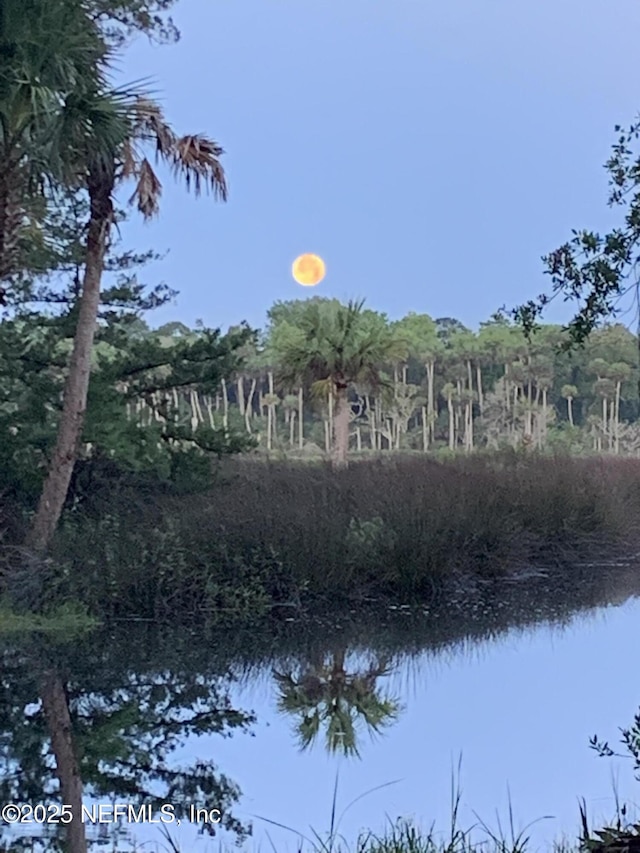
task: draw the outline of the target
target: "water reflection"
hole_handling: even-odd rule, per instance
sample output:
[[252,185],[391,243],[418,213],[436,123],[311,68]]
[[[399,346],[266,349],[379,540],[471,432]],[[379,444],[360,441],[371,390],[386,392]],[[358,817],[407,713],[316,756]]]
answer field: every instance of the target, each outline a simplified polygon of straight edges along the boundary
[[[250,830],[232,814],[240,793],[236,784],[219,771],[214,762],[204,757],[182,764],[174,760],[175,749],[187,740],[213,734],[227,736],[247,729],[254,721],[253,715],[233,707],[228,696],[229,677],[211,671],[201,659],[195,668],[170,655],[166,646],[160,658],[150,649],[126,649],[127,637],[99,634],[69,643],[57,643],[30,636],[3,643],[0,695],[0,797],[4,803],[43,805],[58,822],[40,842],[42,850],[57,850],[64,837],[71,853],[86,851],[84,831],[88,826],[90,835],[126,835],[126,819],[109,818],[109,822],[74,821],[69,826],[59,810],[60,803],[71,804],[74,816],[81,812],[81,801],[128,803],[137,810],[144,806],[146,815],[156,814],[164,803],[171,803],[172,811],[162,823],[170,825],[189,818],[192,808],[220,811],[221,827],[243,838]],[[23,843],[33,850],[29,829],[42,822],[26,812],[11,832],[3,825],[1,841],[20,833]],[[202,831],[214,835],[219,823],[201,822]]]
[[[507,756],[520,749],[518,765],[526,764],[531,725],[520,705],[547,707],[544,696],[557,695],[569,664],[541,663],[541,652],[513,630],[540,625],[567,625],[608,604],[619,604],[640,590],[640,574],[632,567],[627,570],[580,572],[473,590],[473,594],[452,596],[436,607],[335,614],[301,623],[271,621],[257,630],[236,632],[143,624],[111,626],[88,636],[61,641],[32,636],[0,640],[0,796],[4,802],[52,804],[60,802],[65,772],[70,774],[66,785],[82,780],[84,800],[113,800],[156,808],[168,801],[176,807],[176,818],[192,806],[221,809],[225,828],[244,833],[247,822],[236,819],[241,788],[254,786],[254,796],[274,813],[277,802],[267,803],[269,790],[294,814],[323,797],[326,771],[308,755],[304,767],[287,747],[287,731],[280,736],[277,719],[291,723],[302,748],[322,740],[333,755],[358,755],[363,733],[386,735],[361,762],[350,762],[344,785],[358,794],[371,778],[404,775],[424,743],[418,770],[435,765],[439,748],[457,753],[475,737],[492,738],[489,722],[463,715],[468,695],[483,696],[486,708],[496,706],[502,717],[493,713],[494,738],[511,738],[511,747],[504,743],[494,783],[484,785],[487,797],[498,801],[511,766]],[[576,729],[581,752],[587,748],[582,732],[603,726],[592,703],[573,709],[546,726],[565,727],[559,739]],[[255,716],[242,708],[251,685],[259,703],[258,725],[278,705],[269,737],[223,746],[222,737],[254,730]],[[500,662],[501,670],[468,666],[480,648],[493,649],[502,637],[518,654]],[[433,663],[449,659],[449,671],[459,672],[461,683],[443,690],[431,680]],[[407,680],[413,662],[429,660],[429,673],[419,672],[420,696],[414,699]],[[578,664],[586,677],[594,661],[583,626]],[[313,781],[316,789],[295,805],[288,799],[299,785],[297,773]],[[279,789],[274,789],[272,771],[262,786],[259,767],[280,767]],[[188,847],[195,828],[168,826]],[[64,757],[70,730],[77,767]],[[146,826],[134,834],[158,839],[158,828]],[[547,672],[547,683],[538,690],[529,683]],[[506,684],[505,675],[515,693],[492,696]],[[456,723],[447,728],[451,706],[459,709]],[[42,842],[41,850],[55,851],[57,840]],[[606,718],[628,715],[628,704]],[[363,814],[361,825],[370,825],[372,814]],[[553,775],[557,743],[548,768]],[[496,760],[487,756],[483,773]],[[617,635],[606,626],[606,637]],[[285,793],[288,776],[292,792]]]
[[346,665],[347,650],[344,646],[323,656],[318,656],[307,665],[301,665],[284,672],[272,670],[278,689],[278,709],[283,713],[297,718],[295,729],[301,748],[308,749],[324,728],[326,750],[331,753],[341,753],[347,756],[359,756],[358,743],[359,729],[364,728],[371,734],[378,734],[397,719],[400,709],[399,701],[382,692],[378,682],[392,671],[388,659],[372,657],[367,664],[347,672]]

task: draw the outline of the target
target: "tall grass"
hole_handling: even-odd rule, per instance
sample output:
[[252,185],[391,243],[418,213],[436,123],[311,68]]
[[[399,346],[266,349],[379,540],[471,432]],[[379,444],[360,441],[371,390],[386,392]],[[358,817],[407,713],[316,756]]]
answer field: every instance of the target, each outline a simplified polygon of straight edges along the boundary
[[[497,814],[495,828],[475,813],[476,823],[466,828],[461,825],[460,809],[462,798],[460,758],[456,772],[452,773],[450,792],[450,814],[448,827],[439,830],[433,822],[427,829],[408,818],[387,819],[386,826],[381,832],[367,831],[361,832],[353,844],[340,831],[342,820],[356,803],[373,793],[396,783],[390,782],[360,794],[340,810],[338,804],[338,775],[335,782],[329,813],[329,826],[325,833],[311,828],[308,834],[282,823],[255,815],[260,821],[291,833],[295,838],[295,853],[531,853],[535,850],[530,829],[535,824],[553,817],[545,816],[518,829],[512,802],[509,796],[506,826]],[[610,824],[598,830],[591,829],[588,823],[585,802],[581,802],[579,808],[579,835],[573,840],[564,837],[548,841],[545,848],[553,853],[633,853],[640,848],[640,825],[627,821],[627,809],[616,796],[616,814]],[[161,830],[166,842],[160,849],[176,853],[187,852],[165,827]],[[264,846],[270,853],[284,853],[292,848],[274,840],[267,831],[267,842]],[[226,849],[223,842],[217,844],[218,853],[225,853]],[[255,842],[250,842],[249,853],[256,850]],[[257,853],[263,853],[263,846],[259,844]]]
[[600,558],[639,547],[637,518],[640,510],[640,460],[612,458],[592,459],[538,457],[513,453],[459,458],[444,462],[413,455],[355,462],[345,471],[334,472],[326,465],[228,461],[217,485],[204,495],[178,497],[137,496],[134,503],[115,502],[95,513],[90,507],[69,514],[57,544],[56,557],[70,583],[69,594],[96,607],[101,615],[124,614],[156,619],[182,612],[205,615],[230,613],[250,620],[275,608],[297,608],[306,601],[377,598],[399,601],[425,600],[459,573],[491,579],[514,567]]

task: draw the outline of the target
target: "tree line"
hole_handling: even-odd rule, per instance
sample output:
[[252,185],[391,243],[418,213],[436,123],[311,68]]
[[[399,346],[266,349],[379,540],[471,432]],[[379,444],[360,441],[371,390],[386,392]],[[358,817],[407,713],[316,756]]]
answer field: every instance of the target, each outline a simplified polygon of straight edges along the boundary
[[[128,402],[128,417],[147,427],[161,420],[192,428],[222,428],[246,434],[260,450],[292,454],[332,452],[344,459],[347,453],[371,451],[471,452],[479,448],[530,447],[541,450],[635,454],[640,452],[638,338],[622,324],[608,324],[593,331],[581,347],[566,351],[567,332],[557,325],[543,324],[529,340],[518,325],[498,314],[473,331],[454,318],[438,318],[411,312],[396,322],[362,305],[341,305],[336,299],[316,298],[275,303],[269,311],[266,328],[248,338],[238,350],[239,364],[208,394],[196,386],[166,389],[149,401]],[[168,349],[199,338],[200,331],[174,321],[154,330],[140,324],[137,331],[143,336],[158,337]],[[340,415],[340,384],[345,385],[346,434],[335,424]],[[343,348],[342,364],[331,363],[331,350]],[[242,333],[237,326],[229,334]]]

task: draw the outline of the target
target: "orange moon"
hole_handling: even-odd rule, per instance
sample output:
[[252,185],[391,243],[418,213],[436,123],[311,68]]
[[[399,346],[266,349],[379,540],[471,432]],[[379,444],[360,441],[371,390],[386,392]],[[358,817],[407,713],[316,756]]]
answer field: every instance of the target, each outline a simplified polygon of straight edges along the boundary
[[294,262],[292,266],[292,274],[295,281],[302,286],[315,286],[325,277],[326,269],[324,261],[317,255],[308,253],[299,256]]

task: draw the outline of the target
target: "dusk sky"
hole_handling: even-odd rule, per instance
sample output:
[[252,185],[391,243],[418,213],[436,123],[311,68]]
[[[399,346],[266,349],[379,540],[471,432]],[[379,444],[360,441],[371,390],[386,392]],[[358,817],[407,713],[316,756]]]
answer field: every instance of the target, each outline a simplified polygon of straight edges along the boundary
[[[173,319],[225,328],[242,320],[261,327],[272,302],[315,295],[365,298],[368,306],[396,319],[410,311],[457,317],[474,328],[500,307],[533,297],[549,285],[539,257],[569,239],[571,228],[603,228],[614,220],[606,205],[607,177],[603,167],[615,138],[614,125],[633,122],[638,111],[637,35],[640,30],[640,3],[629,0],[325,0],[179,0],[173,16],[183,35],[178,45],[157,47],[140,38],[130,50],[122,75],[129,81],[150,77],[169,118],[180,132],[207,132],[223,145],[231,198],[225,206],[205,197],[196,200],[166,177],[161,218],[147,226],[134,219],[123,230],[126,244],[169,253],[143,274],[150,285],[163,281],[181,292],[176,303],[155,313],[153,325]],[[319,253],[327,264],[327,277],[317,288],[302,288],[291,279],[291,262],[302,252]],[[568,308],[559,303],[546,317],[557,322],[569,319]]]

